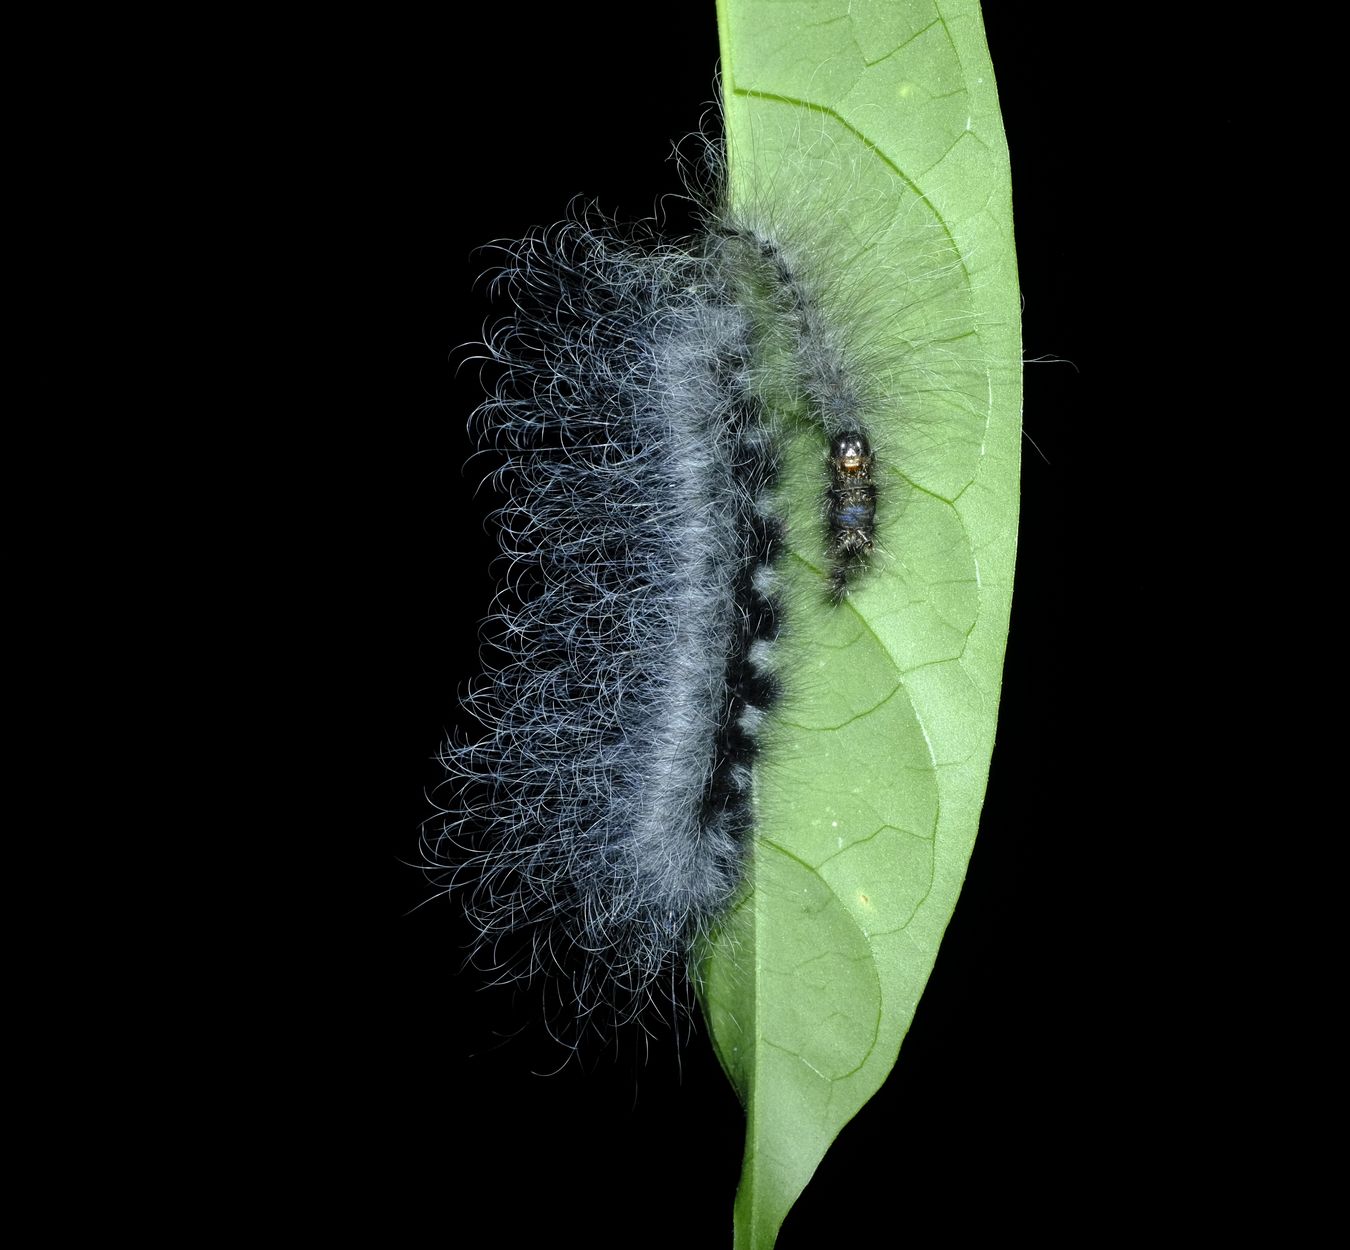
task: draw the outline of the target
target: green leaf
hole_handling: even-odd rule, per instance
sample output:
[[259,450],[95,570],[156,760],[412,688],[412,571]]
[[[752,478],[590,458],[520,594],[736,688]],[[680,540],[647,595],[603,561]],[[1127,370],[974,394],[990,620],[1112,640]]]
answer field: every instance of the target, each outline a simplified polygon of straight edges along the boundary
[[[979,9],[972,0],[718,0],[732,204],[797,223],[828,276],[818,276],[842,318],[859,320],[860,366],[896,402],[876,417],[874,432],[883,479],[877,514],[882,554],[839,608],[823,594],[823,443],[820,428],[793,421],[784,500],[791,528],[785,694],[757,779],[758,835],[748,890],[702,964],[702,999],[719,1057],[747,1109],[747,1139],[734,1219],[738,1250],[766,1250],[835,1136],[877,1090],[893,1066],[956,903],[975,837],[993,743],[1015,557],[1020,441],[1021,349],[1007,151]],[[897,1139],[922,1127],[896,1124]]]

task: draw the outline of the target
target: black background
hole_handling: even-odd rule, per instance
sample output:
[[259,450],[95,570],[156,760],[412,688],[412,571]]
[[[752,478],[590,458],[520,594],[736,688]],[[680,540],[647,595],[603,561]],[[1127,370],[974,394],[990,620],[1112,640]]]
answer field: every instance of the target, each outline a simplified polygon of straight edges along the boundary
[[[678,185],[668,154],[711,102],[717,51],[712,5],[688,7],[663,27],[634,4],[487,12],[474,32],[439,21],[352,37],[334,71],[343,101],[332,179],[333,281],[354,318],[350,337],[315,364],[352,381],[342,405],[369,416],[334,428],[350,469],[342,490],[350,580],[338,593],[347,642],[332,675],[353,741],[316,765],[317,783],[352,838],[354,892],[334,909],[344,957],[320,956],[326,975],[305,1009],[325,1051],[315,1056],[325,1107],[314,1130],[390,1237],[528,1245],[552,1234],[591,1246],[728,1245],[744,1118],[697,1022],[646,1047],[634,1033],[572,1059],[538,1026],[534,1000],[462,969],[465,925],[413,866],[438,744],[457,721],[457,696],[477,666],[477,627],[490,598],[488,498],[478,496],[463,422],[480,397],[475,370],[451,367],[455,346],[476,340],[492,310],[476,279],[489,263],[475,247],[556,220],[577,194],[626,219],[643,216]],[[960,902],[892,1078],[842,1133],[783,1227],[781,1249],[898,1239],[919,1220],[960,1227],[970,1198],[1011,1218],[1052,1205],[1063,1185],[1090,1183],[1111,1146],[1123,1072],[1117,1004],[1128,996],[1117,932],[1100,917],[1120,890],[1116,796],[1095,768],[1113,733],[1085,730],[1078,690],[1084,665],[1130,667],[1097,630],[1113,607],[1089,585],[1067,580],[1094,537],[1116,550],[1082,484],[1100,481],[1100,424],[1131,403],[1129,388],[1102,348],[1122,315],[1101,271],[1083,262],[1119,229],[1110,177],[1087,155],[1102,148],[1099,105],[1120,83],[1101,69],[1114,31],[1074,27],[1055,11],[991,4],[984,15],[1011,152],[1026,356],[1064,359],[1026,366],[1021,536],[999,728],[981,829]]]

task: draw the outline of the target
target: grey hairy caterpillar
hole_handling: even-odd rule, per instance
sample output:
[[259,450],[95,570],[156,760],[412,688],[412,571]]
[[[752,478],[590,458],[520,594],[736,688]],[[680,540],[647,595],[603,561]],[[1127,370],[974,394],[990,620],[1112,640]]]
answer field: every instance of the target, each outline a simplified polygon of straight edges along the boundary
[[[502,456],[495,480],[507,499],[496,517],[506,572],[484,629],[486,671],[463,701],[484,731],[476,740],[449,742],[441,754],[448,777],[437,797],[445,822],[424,845],[428,868],[438,882],[462,890],[479,931],[478,960],[505,980],[549,972],[567,1009],[588,1023],[624,1022],[654,1001],[678,1001],[687,966],[744,888],[755,829],[754,767],[764,752],[767,720],[784,692],[775,657],[784,615],[779,567],[788,525],[816,527],[828,566],[822,595],[839,606],[873,554],[879,503],[868,386],[853,371],[848,334],[830,316],[811,280],[805,245],[728,207],[719,158],[701,230],[681,240],[585,214],[506,246],[493,290],[511,309],[483,346],[501,376],[472,421],[480,442]],[[783,466],[785,391],[819,436],[819,516],[787,516],[777,488]]]

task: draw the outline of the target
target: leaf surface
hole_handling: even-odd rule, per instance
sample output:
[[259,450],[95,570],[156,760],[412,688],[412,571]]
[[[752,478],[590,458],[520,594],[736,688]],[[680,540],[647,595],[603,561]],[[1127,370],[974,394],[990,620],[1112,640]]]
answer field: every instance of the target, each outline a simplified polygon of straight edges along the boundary
[[[749,889],[703,961],[701,995],[719,1057],[747,1109],[747,1140],[734,1217],[737,1250],[766,1250],[835,1136],[882,1084],[893,1066],[955,906],[976,833],[993,742],[1012,587],[1018,501],[1021,393],[1019,314],[1006,146],[978,4],[923,0],[718,0],[732,206],[774,220],[819,262],[815,289],[857,346],[851,361],[889,401],[872,420],[881,474],[877,535],[883,551],[839,608],[826,602],[821,502],[826,479],[822,430],[799,416],[787,420],[790,441],[784,500],[790,535],[782,668],[786,689],[756,780],[757,834]],[[897,1141],[916,1128],[896,1125]]]

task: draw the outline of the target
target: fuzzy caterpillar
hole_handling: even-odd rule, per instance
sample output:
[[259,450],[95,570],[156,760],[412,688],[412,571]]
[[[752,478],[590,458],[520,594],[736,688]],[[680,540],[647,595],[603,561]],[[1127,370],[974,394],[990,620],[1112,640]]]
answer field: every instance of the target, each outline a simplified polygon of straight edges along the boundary
[[791,246],[721,206],[710,211],[700,235],[673,243],[602,220],[575,219],[511,245],[495,287],[516,309],[485,345],[503,376],[475,418],[481,439],[505,455],[497,479],[508,495],[497,519],[509,571],[485,631],[495,655],[465,704],[488,732],[482,740],[445,747],[444,834],[428,847],[428,864],[468,891],[482,955],[504,979],[544,969],[559,974],[560,997],[584,1020],[623,1022],[653,1000],[676,998],[683,962],[713,930],[743,888],[754,831],[752,768],[762,753],[763,720],[781,696],[773,654],[781,617],[775,563],[785,539],[774,491],[781,465],[782,421],[769,397],[786,378],[830,448],[821,479],[830,598],[837,604],[872,550],[877,491],[863,385],[851,374],[843,337],[808,286]]

